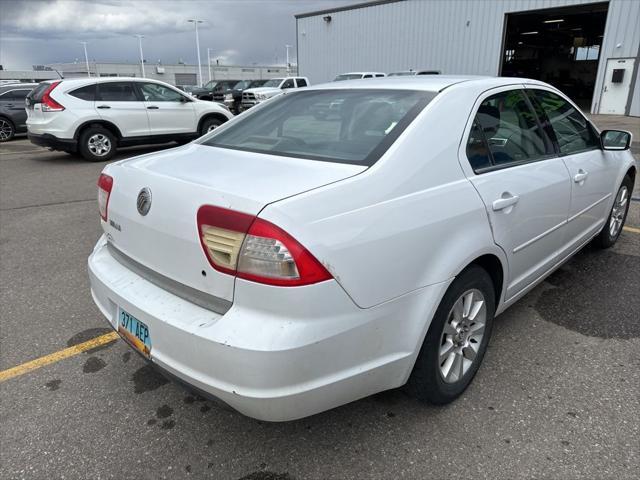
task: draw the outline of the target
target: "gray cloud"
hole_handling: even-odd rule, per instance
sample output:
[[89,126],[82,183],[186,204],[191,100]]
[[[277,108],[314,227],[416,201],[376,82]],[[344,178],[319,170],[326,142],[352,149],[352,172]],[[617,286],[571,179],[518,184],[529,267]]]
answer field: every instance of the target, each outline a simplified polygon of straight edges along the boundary
[[151,63],[160,60],[164,63],[174,63],[180,60],[195,64],[196,54],[193,26],[187,19],[198,18],[206,21],[199,27],[202,59],[206,62],[206,48],[212,48],[212,58],[217,58],[226,63],[246,64],[257,63],[261,64],[284,63],[285,44],[295,45],[295,23],[294,14],[359,2],[352,0],[217,0],[213,1],[191,0],[122,1],[118,0],[32,0],[26,1],[0,0],[3,12],[0,18],[0,62],[7,68],[27,67],[36,64],[73,61],[84,56],[79,41],[87,41],[90,58],[95,61],[136,63],[138,56],[136,34],[145,34],[144,44],[145,58]]

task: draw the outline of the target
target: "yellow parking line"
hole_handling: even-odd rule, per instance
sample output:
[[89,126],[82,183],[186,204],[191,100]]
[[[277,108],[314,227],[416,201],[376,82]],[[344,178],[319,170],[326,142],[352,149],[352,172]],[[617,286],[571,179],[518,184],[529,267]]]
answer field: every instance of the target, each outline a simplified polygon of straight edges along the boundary
[[0,372],[0,382],[22,375],[31,371],[73,356],[77,355],[81,353],[112,342],[119,338],[119,335],[114,331],[73,346],[44,356],[24,363],[20,365],[1,371]]
[[624,225],[623,230],[634,233],[639,234],[640,234],[640,228],[625,226]]

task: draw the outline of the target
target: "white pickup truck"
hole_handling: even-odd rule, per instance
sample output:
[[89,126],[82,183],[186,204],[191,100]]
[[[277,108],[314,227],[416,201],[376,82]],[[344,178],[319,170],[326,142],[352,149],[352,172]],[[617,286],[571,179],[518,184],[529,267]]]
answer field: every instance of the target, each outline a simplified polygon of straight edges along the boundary
[[271,79],[262,86],[257,88],[252,88],[244,90],[242,94],[242,99],[240,109],[242,111],[246,110],[256,105],[261,102],[283,92],[281,90],[305,87],[310,85],[308,78],[304,77],[286,77],[284,78],[275,78]]

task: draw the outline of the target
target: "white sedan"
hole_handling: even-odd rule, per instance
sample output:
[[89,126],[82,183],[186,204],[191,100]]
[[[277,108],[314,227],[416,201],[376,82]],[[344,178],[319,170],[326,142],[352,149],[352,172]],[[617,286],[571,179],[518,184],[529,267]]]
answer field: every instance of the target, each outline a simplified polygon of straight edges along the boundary
[[[419,399],[440,405],[452,401],[463,392],[479,369],[495,318],[590,241],[607,248],[616,242],[624,223],[636,173],[627,131],[597,131],[574,104],[552,86],[528,79],[428,76],[330,84],[287,92],[252,109],[189,145],[107,165],[98,182],[99,207],[104,233],[88,260],[93,298],[114,329],[144,356],[166,372],[251,417],[273,421],[290,420],[314,414],[381,391],[406,385]],[[317,110],[329,104],[336,106],[318,119]]]

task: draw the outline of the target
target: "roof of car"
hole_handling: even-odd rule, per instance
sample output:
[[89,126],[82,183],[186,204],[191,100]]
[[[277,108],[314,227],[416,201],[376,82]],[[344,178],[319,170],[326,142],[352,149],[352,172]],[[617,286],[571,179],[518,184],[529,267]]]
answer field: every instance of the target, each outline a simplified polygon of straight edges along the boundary
[[358,80],[349,80],[345,82],[333,82],[321,84],[310,87],[304,90],[327,89],[362,88],[370,89],[374,88],[385,89],[419,90],[437,92],[441,91],[453,85],[465,83],[470,86],[493,88],[503,85],[507,85],[527,83],[534,83],[540,85],[547,85],[537,80],[513,77],[501,77],[479,76],[465,75],[467,76],[441,75],[427,75],[425,76],[409,76],[389,77]]
[[37,83],[21,83],[17,82],[19,83],[5,84],[0,85],[0,90],[5,91],[13,90],[18,89],[30,88],[32,89],[38,85]]
[[[166,82],[150,78],[136,77],[83,77],[77,78],[66,78],[62,79],[65,85],[65,86],[86,85],[94,82],[101,83],[111,82],[118,81],[120,82],[125,81],[141,81],[154,82],[159,83],[166,84]],[[58,81],[61,79],[53,79],[48,81],[51,82]]]
[[361,72],[348,72],[340,74],[338,75],[355,75],[374,74],[385,74],[382,72],[367,71],[363,71]]

